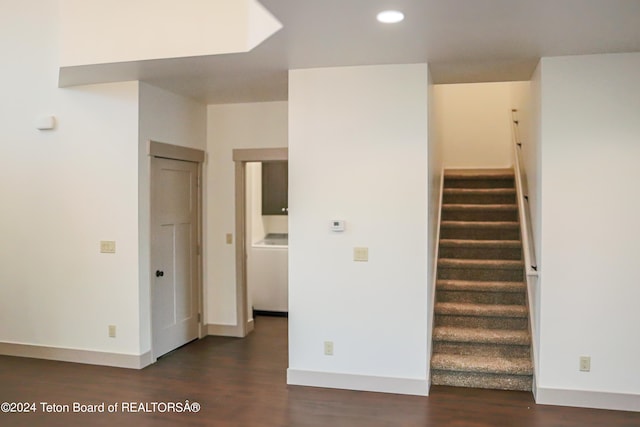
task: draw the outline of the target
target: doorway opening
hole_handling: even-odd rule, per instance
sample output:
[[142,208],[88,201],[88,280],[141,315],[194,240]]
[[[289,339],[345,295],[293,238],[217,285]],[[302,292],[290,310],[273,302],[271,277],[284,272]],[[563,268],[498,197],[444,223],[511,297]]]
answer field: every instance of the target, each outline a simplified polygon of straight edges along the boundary
[[288,313],[288,161],[280,162],[250,162],[246,164],[246,228],[248,305],[252,315],[286,317]]
[[269,149],[237,149],[233,151],[233,160],[235,164],[235,206],[236,262],[236,315],[239,335],[243,337],[249,334],[253,329],[253,323],[252,306],[249,297],[247,267],[248,248],[247,223],[248,208],[247,197],[247,164],[252,163],[280,163],[288,161],[288,148],[271,148]]

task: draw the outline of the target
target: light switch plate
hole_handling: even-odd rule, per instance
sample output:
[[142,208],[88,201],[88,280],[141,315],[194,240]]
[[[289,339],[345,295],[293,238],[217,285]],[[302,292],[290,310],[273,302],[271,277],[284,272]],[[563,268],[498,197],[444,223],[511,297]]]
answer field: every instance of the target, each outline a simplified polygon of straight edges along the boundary
[[116,242],[114,241],[101,241],[100,244],[100,252],[103,253],[112,253],[112,254],[116,252]]
[[354,260],[354,261],[363,262],[368,262],[368,248],[364,247],[355,247],[353,252]]

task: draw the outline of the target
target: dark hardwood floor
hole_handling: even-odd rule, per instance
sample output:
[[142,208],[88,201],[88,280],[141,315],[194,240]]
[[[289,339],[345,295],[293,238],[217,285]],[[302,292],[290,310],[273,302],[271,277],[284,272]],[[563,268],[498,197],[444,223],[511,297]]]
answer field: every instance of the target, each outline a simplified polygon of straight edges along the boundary
[[[0,356],[0,402],[36,402],[37,413],[0,413],[0,426],[206,426],[367,426],[459,426],[470,427],[493,426],[543,427],[596,426],[640,426],[640,413],[543,406],[535,405],[531,393],[494,391],[434,386],[429,397],[408,396],[290,386],[286,386],[287,348],[287,318],[258,317],[256,321],[256,331],[246,339],[211,337],[192,343],[162,358],[155,364],[141,371]],[[122,412],[122,402],[146,403],[148,409],[153,409],[153,402],[186,402],[199,402],[201,409],[198,413],[154,412]],[[105,401],[105,413],[43,413],[41,402],[69,405],[70,412],[74,401],[83,404],[99,404]],[[108,404],[119,404],[116,413],[108,413]],[[159,405],[155,408],[160,411],[167,407]]]

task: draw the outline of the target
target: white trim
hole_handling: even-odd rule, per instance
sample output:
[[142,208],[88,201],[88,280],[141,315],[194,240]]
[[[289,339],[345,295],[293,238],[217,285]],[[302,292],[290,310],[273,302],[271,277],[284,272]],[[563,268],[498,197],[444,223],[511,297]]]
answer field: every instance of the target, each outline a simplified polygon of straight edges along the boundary
[[245,149],[234,149],[232,155],[234,162],[259,162],[280,161],[284,161],[288,160],[288,150],[287,146],[282,148],[267,148]]
[[202,150],[150,140],[147,143],[147,152],[149,156],[165,158],[177,160],[188,161],[198,163],[204,163],[206,159],[206,153]]
[[387,377],[312,371],[301,370],[289,368],[287,371],[287,384],[305,386],[330,388],[363,391],[413,395],[428,396],[428,382],[426,378],[422,379],[408,378]]
[[640,412],[640,394],[617,393],[593,391],[561,389],[538,387],[536,394],[536,403],[543,405],[552,405],[602,409]]
[[155,362],[150,351],[140,355],[136,355],[85,350],[12,343],[0,342],[0,355],[41,359],[96,365],[135,369],[141,369]]
[[254,330],[254,319],[250,319],[247,323],[246,330],[244,334],[242,328],[242,327],[238,325],[234,325],[212,324],[203,325],[207,335],[214,336],[239,337],[241,338],[246,336],[246,335]]
[[214,336],[237,337],[244,337],[241,326],[239,325],[234,325],[212,324],[205,325],[207,335]]
[[245,336],[242,331],[242,327],[238,325],[211,324],[210,324],[205,325],[206,335],[215,336],[238,337],[243,337]]

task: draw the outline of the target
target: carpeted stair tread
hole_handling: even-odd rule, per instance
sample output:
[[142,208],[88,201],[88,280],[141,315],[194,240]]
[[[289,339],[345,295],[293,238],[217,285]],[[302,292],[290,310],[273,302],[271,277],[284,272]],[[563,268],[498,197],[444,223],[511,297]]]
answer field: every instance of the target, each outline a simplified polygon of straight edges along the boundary
[[440,354],[459,355],[508,358],[531,358],[531,349],[530,345],[504,345],[489,343],[471,343],[443,341],[433,341],[433,355]]
[[457,203],[444,203],[442,206],[442,220],[465,221],[514,221],[518,220],[518,208],[517,204],[510,203],[500,204]]
[[512,169],[447,169],[444,173],[444,177],[448,179],[483,179],[508,178],[514,178],[514,173]]
[[440,239],[440,247],[461,247],[484,248],[521,248],[521,240],[484,240],[462,239]]
[[443,188],[443,194],[468,195],[516,195],[516,190],[512,188]]
[[501,228],[514,229],[519,229],[519,223],[516,221],[441,221],[441,226],[445,228],[492,228],[497,229]]
[[475,239],[471,235],[454,237],[467,237],[465,238],[440,238],[439,249],[440,258],[473,259],[490,259],[519,260],[523,259],[521,241],[519,240],[481,240]]
[[461,239],[484,240],[520,240],[520,231],[519,222],[515,220],[472,220],[474,221],[447,219],[442,218],[441,225],[440,235],[442,239]]
[[434,323],[436,327],[478,328],[488,329],[511,330],[528,330],[528,325],[527,318],[517,317],[496,317],[476,316],[454,315],[443,315],[437,315]]
[[445,258],[441,258],[438,262],[438,268],[456,268],[479,269],[499,269],[518,270],[524,268],[524,261],[520,260],[491,260],[467,259]]
[[504,390],[531,391],[532,387],[532,376],[518,375],[493,374],[469,372],[461,372],[432,370],[432,385],[440,385],[460,387]]
[[442,207],[445,210],[475,210],[498,211],[505,210],[514,211],[518,208],[517,204],[486,204],[454,203],[447,204],[443,204]]
[[455,291],[473,291],[496,292],[526,292],[526,285],[522,282],[481,281],[448,280],[438,280],[436,285],[438,290]]
[[527,317],[528,312],[526,306],[522,305],[490,304],[462,303],[458,302],[437,302],[434,308],[436,315],[443,315],[477,316],[490,317]]
[[469,343],[512,345],[516,345],[523,346],[530,345],[530,337],[528,331],[524,330],[489,329],[471,328],[465,328],[446,326],[439,326],[434,328],[433,333],[433,341],[439,341]]
[[473,356],[469,355],[437,354],[432,357],[431,365],[433,369],[460,372],[470,372],[513,375],[532,375],[533,371],[531,360],[525,358]]
[[447,188],[446,185],[443,189],[443,203],[448,204],[512,204],[516,203],[516,193],[515,188],[510,188],[504,187],[500,188],[465,188],[462,186],[455,188]]
[[514,188],[514,175],[512,170],[446,170],[444,176],[444,188]]

